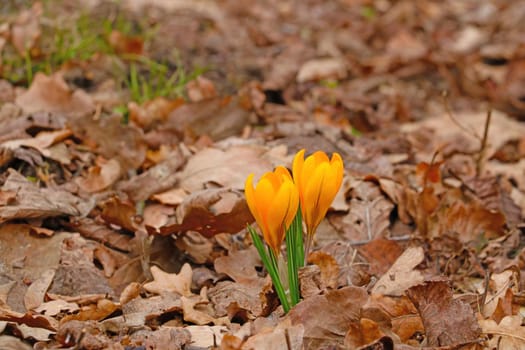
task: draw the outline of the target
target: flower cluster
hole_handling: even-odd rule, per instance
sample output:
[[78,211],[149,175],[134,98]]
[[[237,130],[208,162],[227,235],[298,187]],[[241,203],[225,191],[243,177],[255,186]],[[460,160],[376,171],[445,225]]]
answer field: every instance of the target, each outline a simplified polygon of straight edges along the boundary
[[[317,228],[326,214],[341,185],[343,177],[343,162],[339,154],[334,153],[330,160],[324,152],[320,151],[314,153],[304,159],[305,150],[300,150],[294,158],[292,169],[293,178],[287,169],[281,166],[277,167],[274,171],[264,174],[254,188],[253,180],[254,175],[250,174],[246,180],[245,193],[248,205],[261,231],[269,252],[264,251],[264,246],[256,232],[249,226],[250,233],[266,268],[270,274],[285,311],[298,302],[299,298],[299,290],[297,273],[298,269],[304,265],[304,260],[308,255]],[[284,290],[280,271],[281,245],[285,239],[287,248],[288,280],[289,293]],[[303,221],[306,228],[306,249],[303,248]],[[288,302],[287,293],[291,295],[291,303]]]

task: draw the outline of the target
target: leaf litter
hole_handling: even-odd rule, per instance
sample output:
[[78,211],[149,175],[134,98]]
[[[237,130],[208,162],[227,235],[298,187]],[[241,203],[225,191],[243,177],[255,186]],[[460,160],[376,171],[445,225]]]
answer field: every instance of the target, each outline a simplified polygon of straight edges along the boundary
[[[523,61],[519,39],[525,32],[523,2],[433,2],[429,1],[285,2],[266,0],[248,7],[234,1],[123,1],[120,5],[103,0],[94,0],[76,9],[38,2],[0,13],[7,26],[0,26],[0,56],[3,67],[0,87],[0,348],[161,349],[523,349],[525,340],[523,328],[525,176]],[[291,167],[292,155],[301,148],[341,153],[346,165],[344,183],[317,234],[307,265],[300,272],[302,301],[286,315],[245,229],[253,220],[242,193],[248,173],[258,176],[280,164]],[[59,66],[35,66],[49,55],[49,30],[54,20],[81,16],[80,10],[102,18],[112,18],[102,46],[89,55],[58,56]],[[138,64],[164,58],[182,81],[170,94],[153,96],[142,78],[157,79]],[[207,68],[185,81],[181,69]],[[146,17],[151,32],[138,31]],[[18,76],[14,62],[20,62],[25,79]],[[121,26],[120,14],[133,26]],[[121,69],[128,73],[119,78],[114,73]]]

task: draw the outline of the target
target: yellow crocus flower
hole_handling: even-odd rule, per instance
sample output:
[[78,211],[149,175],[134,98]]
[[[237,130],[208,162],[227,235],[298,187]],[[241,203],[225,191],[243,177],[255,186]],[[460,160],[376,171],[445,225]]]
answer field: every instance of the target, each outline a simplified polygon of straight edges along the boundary
[[250,174],[247,179],[245,185],[245,195],[249,208],[261,230],[265,241],[278,257],[280,251],[280,247],[285,237],[286,232],[293,220],[297,212],[299,204],[299,197],[298,190],[291,177],[290,173],[286,168],[279,166],[272,172],[268,172],[263,175],[255,187],[253,185],[253,180],[254,174]]
[[297,153],[293,161],[293,177],[299,191],[300,200],[302,215],[306,226],[307,232],[306,252],[305,257],[307,256],[315,231],[326,214],[342,183],[343,175],[343,162],[339,153],[333,153],[331,160],[323,151],[318,151],[304,159],[304,149]]

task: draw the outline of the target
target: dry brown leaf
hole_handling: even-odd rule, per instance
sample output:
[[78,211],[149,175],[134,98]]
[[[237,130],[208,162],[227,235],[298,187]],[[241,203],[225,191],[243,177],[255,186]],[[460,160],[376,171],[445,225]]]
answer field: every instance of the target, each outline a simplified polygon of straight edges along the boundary
[[181,297],[176,293],[164,292],[162,295],[154,296],[147,298],[142,298],[138,297],[131,300],[124,304],[122,307],[123,316],[118,316],[104,321],[104,325],[111,330],[117,331],[123,327],[141,327],[145,325],[147,321],[165,314],[175,312],[180,313],[182,310]]
[[176,223],[161,227],[160,234],[165,235],[188,231],[196,231],[208,238],[220,233],[236,233],[244,229],[248,223],[253,222],[253,218],[244,198],[239,192],[226,189],[209,189],[195,192],[189,195],[180,206],[176,209]]
[[11,42],[21,56],[24,56],[34,48],[41,35],[40,18],[42,16],[43,10],[42,2],[36,1],[30,9],[22,11],[20,13],[11,27]]
[[195,80],[190,81],[186,86],[187,91],[189,99],[193,102],[198,102],[207,99],[214,98],[217,96],[217,92],[215,86],[212,81],[202,76],[198,76]]
[[424,250],[420,247],[411,247],[406,249],[403,253],[389,269],[372,288],[372,294],[380,294],[394,296],[401,296],[409,288],[415,285],[422,283],[424,279],[422,272],[414,269],[424,260]]
[[64,316],[61,320],[61,325],[69,321],[74,320],[84,321],[89,320],[101,320],[112,314],[114,312],[120,307],[115,303],[107,299],[101,299],[95,304],[90,305],[81,307],[78,313]]
[[482,239],[489,239],[498,237],[504,234],[505,216],[500,212],[493,212],[474,204],[467,205],[460,202],[456,202],[438,211],[434,220],[429,225],[429,233],[430,237],[440,237],[444,234],[455,236],[463,243],[476,242]]
[[391,322],[391,326],[387,327],[400,338],[401,342],[405,343],[410,341],[414,334],[424,334],[424,327],[422,321],[413,303],[406,296],[398,297],[393,297],[377,294],[372,294],[367,303],[363,308],[363,317],[367,317],[373,319],[383,319]]
[[220,345],[223,335],[228,332],[228,328],[224,326],[207,326],[191,325],[184,328],[191,333],[191,345],[198,348],[210,348],[217,345]]
[[386,199],[380,191],[377,185],[368,181],[360,181],[355,184],[351,192],[352,199],[349,204],[349,213],[342,219],[341,228],[349,239],[354,242],[366,242],[379,237],[384,237],[388,235],[390,223],[389,218],[391,212],[394,206],[390,201]]
[[131,342],[135,348],[143,347],[147,349],[179,350],[186,349],[194,345],[191,333],[187,329],[180,327],[164,327],[154,331],[142,330],[133,333],[130,338]]
[[95,264],[94,251],[98,244],[83,238],[78,234],[70,234],[62,243],[60,251],[60,264],[57,270],[48,294],[59,294],[63,299],[67,300],[64,296],[71,296],[94,295],[102,294],[113,295],[114,293],[103,273]]
[[200,304],[206,304],[210,303],[206,300],[203,300],[201,296],[197,295],[189,297],[182,296],[181,299],[184,321],[192,323],[198,325],[204,325],[214,323],[215,319],[207,313],[197,309],[196,307]]
[[345,61],[339,58],[324,58],[320,59],[315,59],[305,62],[300,68],[296,79],[298,83],[303,83],[308,81],[328,79],[341,80],[347,77],[347,70]]
[[0,338],[0,348],[6,350],[32,350],[33,348],[32,346],[27,343],[25,343],[19,339],[15,337],[7,335],[1,335]]
[[44,301],[45,296],[46,292],[50,285],[54,277],[55,273],[55,269],[50,269],[43,272],[40,278],[33,282],[28,288],[26,293],[24,297],[24,304],[27,310],[32,310],[40,306]]
[[327,288],[333,289],[337,287],[337,284],[340,272],[340,268],[339,265],[333,256],[325,252],[321,251],[316,251],[311,253],[308,257],[308,262],[314,264],[318,266],[320,270],[320,275],[321,289],[324,290]]
[[184,189],[178,188],[174,188],[163,192],[152,195],[152,199],[157,201],[163,204],[175,206],[181,204],[188,195],[188,194]]
[[118,197],[113,197],[105,201],[102,205],[102,211],[101,216],[107,224],[116,225],[126,230],[131,232],[135,232],[138,228],[137,222],[135,220],[136,213],[136,209],[133,205],[128,202],[121,201]]
[[177,178],[174,175],[179,168],[185,163],[185,158],[180,149],[176,149],[170,157],[141,174],[126,181],[121,182],[116,186],[118,190],[126,192],[133,201],[142,201],[148,199],[151,195],[170,189],[177,182]]
[[175,134],[184,135],[192,139],[205,135],[216,141],[232,136],[239,135],[242,131],[245,125],[249,122],[250,112],[242,106],[241,101],[238,97],[227,97],[223,98],[217,97],[183,105],[171,112],[166,121],[160,128],[160,130],[172,130]]
[[132,238],[109,228],[105,225],[101,224],[90,218],[75,218],[74,220],[63,222],[64,226],[75,232],[79,232],[84,237],[93,240],[124,252],[127,252],[131,250],[131,246],[130,242]]
[[163,97],[157,97],[152,100],[146,102],[140,106],[134,102],[130,102],[128,105],[130,119],[142,128],[147,131],[159,124],[164,122],[172,111],[184,104],[184,100],[181,98],[173,100],[170,100]]
[[266,278],[259,283],[242,284],[229,281],[223,281],[219,282],[208,291],[208,297],[213,304],[218,317],[227,316],[231,319],[236,317],[252,319],[261,316],[267,316],[278,305],[276,297],[273,291],[272,284],[270,278]]
[[352,322],[357,322],[360,318],[360,310],[368,298],[368,294],[365,289],[351,286],[336,290],[330,291],[323,295],[314,296],[304,300],[291,309],[288,315],[294,325],[302,324],[304,327],[304,347],[314,349],[331,346],[335,347],[342,346],[347,332]]
[[33,310],[34,312],[49,316],[55,316],[62,312],[73,313],[79,310],[78,304],[59,299],[53,300],[45,302]]
[[292,325],[289,319],[285,319],[275,327],[270,329],[266,329],[247,339],[241,348],[245,350],[254,349],[268,350],[279,349],[299,349],[303,348],[303,338],[305,334],[304,326],[302,324]]
[[72,134],[71,130],[67,129],[61,129],[63,130],[49,131],[44,131],[40,132],[33,138],[9,140],[0,144],[0,148],[4,148],[12,150],[16,150],[20,147],[30,147],[36,149],[45,157],[56,160],[64,164],[69,164],[71,159],[67,156],[62,158],[57,149],[50,147],[70,137]]
[[144,42],[143,38],[139,37],[133,37],[125,34],[117,30],[112,30],[108,38],[108,42],[115,52],[120,55],[125,54],[138,55],[142,55]]
[[401,255],[403,251],[401,246],[394,241],[383,238],[377,238],[360,247],[359,248],[359,253],[365,257],[370,266],[370,273],[377,276],[381,276],[387,272],[387,271]]
[[503,299],[509,290],[515,294],[519,293],[519,279],[520,281],[519,273],[516,268],[510,268],[499,273],[492,274],[490,278],[487,291],[479,291],[486,294],[485,303],[481,311],[485,318],[491,318],[499,305],[500,299]]
[[122,171],[120,163],[115,159],[107,160],[101,157],[97,157],[96,164],[88,169],[88,173],[86,177],[79,177],[75,178],[75,181],[83,191],[90,193],[99,192],[108,188],[111,186],[120,178]]
[[256,270],[256,266],[260,266],[261,262],[256,249],[252,246],[251,248],[244,250],[231,252],[226,256],[215,259],[214,264],[215,271],[218,273],[223,273],[227,275],[236,282],[249,284],[254,283],[261,279],[258,275]]
[[174,292],[187,297],[194,295],[191,291],[192,273],[192,269],[190,265],[186,263],[182,267],[179,273],[175,274],[166,273],[156,266],[152,266],[150,270],[154,280],[145,284],[144,289],[151,293],[161,294],[165,292]]
[[351,349],[356,349],[360,347],[376,341],[386,335],[381,329],[380,325],[373,320],[363,317],[357,322],[353,322],[350,327],[345,337],[344,344],[346,348]]
[[522,316],[518,315],[507,316],[501,320],[499,324],[494,321],[489,319],[485,320],[480,320],[479,323],[483,333],[490,336],[490,338],[488,346],[492,349],[496,348],[510,350],[522,350],[525,346],[525,328],[522,324]]
[[216,148],[207,148],[200,151],[190,158],[180,175],[180,187],[189,192],[193,192],[205,188],[209,184],[232,188],[238,190],[243,190],[245,181],[247,177],[250,173],[254,173],[256,179],[273,168],[272,164],[265,158],[266,147],[251,145],[244,146],[233,146],[224,151]]
[[61,190],[56,190],[49,188],[40,188],[35,184],[29,181],[20,174],[9,168],[9,175],[1,190],[4,191],[13,191],[17,193],[15,202],[9,205],[0,206],[0,223],[14,219],[42,218],[49,217],[66,215],[77,216],[81,214],[80,210],[84,204],[82,200],[68,192]]
[[144,140],[142,131],[136,127],[130,124],[126,125],[122,124],[121,118],[117,115],[89,118],[83,117],[72,117],[68,119],[68,125],[73,131],[76,137],[84,141],[82,142],[89,147],[99,155],[107,159],[117,159],[121,166],[123,174],[129,170],[139,168],[144,162],[147,148]]
[[37,73],[34,78],[32,84],[26,92],[17,96],[16,100],[16,104],[20,106],[27,114],[43,111],[51,113],[60,113],[68,115],[86,115],[95,111],[95,106],[90,96],[81,90],[71,91],[59,73],[47,76],[42,73]]
[[476,317],[471,307],[463,302],[453,298],[453,294],[448,282],[442,280],[440,281],[429,281],[419,285],[410,288],[407,292],[408,297],[410,298],[420,313],[425,329],[428,345],[433,346],[449,346],[476,341],[481,333]]

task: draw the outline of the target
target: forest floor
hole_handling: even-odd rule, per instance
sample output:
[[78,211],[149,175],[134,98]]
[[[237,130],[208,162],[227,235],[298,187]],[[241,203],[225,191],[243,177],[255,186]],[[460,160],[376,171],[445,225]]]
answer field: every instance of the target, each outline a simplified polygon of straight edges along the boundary
[[[10,0],[0,4],[0,349],[368,349],[525,349],[525,224],[525,27],[525,1],[479,0],[262,0],[258,1],[218,0],[26,1]],[[254,221],[244,198],[245,179],[253,172],[256,179],[280,164],[290,168],[295,154],[300,150],[340,153],[345,165],[343,184],[315,236],[315,246],[300,274],[302,301],[285,314],[245,227]]]

